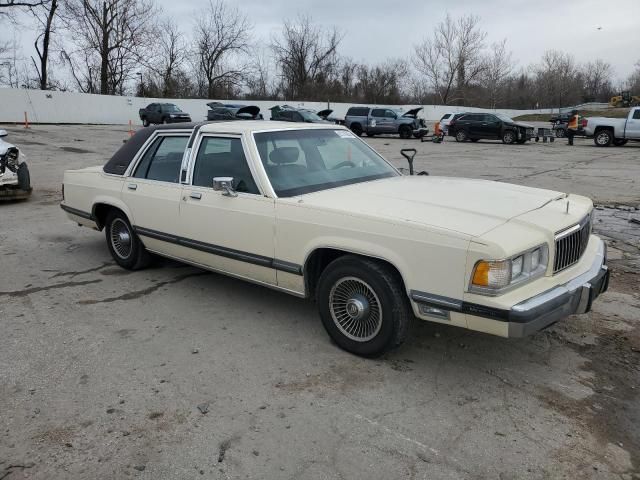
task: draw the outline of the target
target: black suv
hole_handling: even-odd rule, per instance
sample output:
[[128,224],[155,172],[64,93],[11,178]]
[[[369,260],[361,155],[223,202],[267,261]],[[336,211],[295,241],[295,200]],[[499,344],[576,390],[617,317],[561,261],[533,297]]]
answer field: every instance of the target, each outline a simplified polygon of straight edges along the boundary
[[503,143],[508,144],[517,143],[522,144],[535,137],[534,131],[534,127],[531,125],[515,121],[506,115],[498,113],[467,113],[453,120],[449,123],[448,130],[449,135],[455,137],[457,142],[463,142],[469,140],[476,142],[480,139],[491,139],[502,140]]

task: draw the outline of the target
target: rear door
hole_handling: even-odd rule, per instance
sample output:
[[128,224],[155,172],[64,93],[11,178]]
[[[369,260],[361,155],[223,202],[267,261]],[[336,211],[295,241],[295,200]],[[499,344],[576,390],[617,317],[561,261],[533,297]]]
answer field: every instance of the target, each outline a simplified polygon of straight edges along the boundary
[[369,125],[367,131],[371,133],[383,133],[385,124],[385,109],[372,109],[369,120]]
[[150,141],[134,167],[130,176],[125,179],[122,195],[124,201],[131,213],[130,219],[135,231],[142,237],[143,242],[149,249],[174,256],[178,253],[174,244],[167,240],[178,234],[178,224],[181,188],[179,181],[180,168],[189,137],[189,133],[163,133],[157,135]]

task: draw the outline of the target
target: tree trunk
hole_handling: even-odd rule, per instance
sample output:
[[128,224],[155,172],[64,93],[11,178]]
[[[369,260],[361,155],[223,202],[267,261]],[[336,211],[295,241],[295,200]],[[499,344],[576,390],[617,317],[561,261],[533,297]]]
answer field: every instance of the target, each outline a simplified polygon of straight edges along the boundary
[[41,70],[40,81],[40,90],[48,90],[48,73],[47,69],[48,65],[48,60],[50,36],[52,25],[56,10],[58,6],[57,0],[52,0],[47,19],[43,40],[42,54],[40,57]]
[[109,51],[109,23],[107,1],[103,2],[102,23],[102,42],[100,50],[101,61],[100,80],[100,93],[104,95],[109,94],[108,77],[109,57],[108,59]]

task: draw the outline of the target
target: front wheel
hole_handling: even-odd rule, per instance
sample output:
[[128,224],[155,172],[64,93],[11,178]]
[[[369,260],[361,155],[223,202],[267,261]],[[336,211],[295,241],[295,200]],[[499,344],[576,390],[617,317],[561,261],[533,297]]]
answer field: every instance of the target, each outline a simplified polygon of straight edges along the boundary
[[601,130],[595,134],[594,141],[595,145],[599,147],[606,147],[610,146],[613,140],[613,136],[611,130]]
[[139,238],[135,233],[125,214],[118,210],[112,210],[107,216],[105,223],[105,234],[109,250],[112,256],[118,265],[129,270],[137,270],[146,267],[150,260],[150,256]]
[[555,136],[558,138],[564,138],[566,135],[565,129],[559,128],[555,130]]
[[352,124],[350,128],[353,133],[357,136],[359,137],[363,134],[363,130],[361,125],[356,123],[354,124]]
[[516,135],[514,134],[516,133],[511,130],[509,130],[504,132],[502,138],[502,142],[505,144],[513,144],[516,139]]
[[391,267],[370,259],[348,255],[337,259],[327,266],[319,280],[316,297],[320,315],[324,326],[330,336],[341,348],[354,354],[369,357],[375,357],[402,344],[407,335],[412,314],[408,299],[398,274]]
[[412,131],[411,127],[405,125],[400,127],[399,132],[400,138],[405,139],[410,139],[412,135]]

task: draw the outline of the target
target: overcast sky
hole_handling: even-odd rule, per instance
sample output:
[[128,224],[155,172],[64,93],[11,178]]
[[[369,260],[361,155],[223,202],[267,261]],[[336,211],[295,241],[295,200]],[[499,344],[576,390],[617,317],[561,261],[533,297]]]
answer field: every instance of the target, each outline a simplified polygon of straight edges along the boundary
[[[282,20],[301,14],[310,15],[316,23],[328,26],[335,25],[343,31],[344,39],[340,48],[340,53],[357,61],[376,62],[391,57],[410,57],[413,45],[432,32],[433,28],[448,12],[455,17],[470,13],[481,17],[482,28],[488,33],[487,44],[506,38],[508,47],[521,67],[537,62],[545,50],[553,48],[572,53],[580,63],[601,57],[612,65],[616,80],[625,78],[632,72],[634,63],[640,60],[640,0],[617,0],[610,2],[601,0],[462,0],[437,2],[425,0],[279,0],[228,0],[229,5],[234,5],[245,12],[254,26],[254,36],[258,45],[267,46],[271,36],[281,30]],[[197,12],[205,6],[207,0],[156,0],[165,16],[173,18],[186,33],[192,29]],[[27,59],[32,53],[32,35],[26,28],[18,28],[17,39],[22,45],[22,53]],[[2,28],[0,40],[8,40],[12,34]]]
[[[402,0],[237,0],[232,2],[247,13],[255,28],[254,35],[268,41],[271,34],[279,33],[283,18],[293,18],[299,13],[311,15],[316,23],[337,26],[345,33],[341,53],[356,60],[375,62],[390,57],[408,57],[413,45],[432,32],[433,28],[448,12],[454,17],[469,13],[480,16],[489,43],[507,38],[508,45],[521,67],[538,61],[545,50],[554,48],[573,53],[578,61],[587,61],[600,57],[611,63],[616,77],[625,78],[632,72],[634,63],[640,60],[640,0],[617,0],[609,2],[602,0],[460,0],[452,1]],[[186,30],[193,25],[194,12],[201,8],[206,0],[159,0],[158,4]]]

